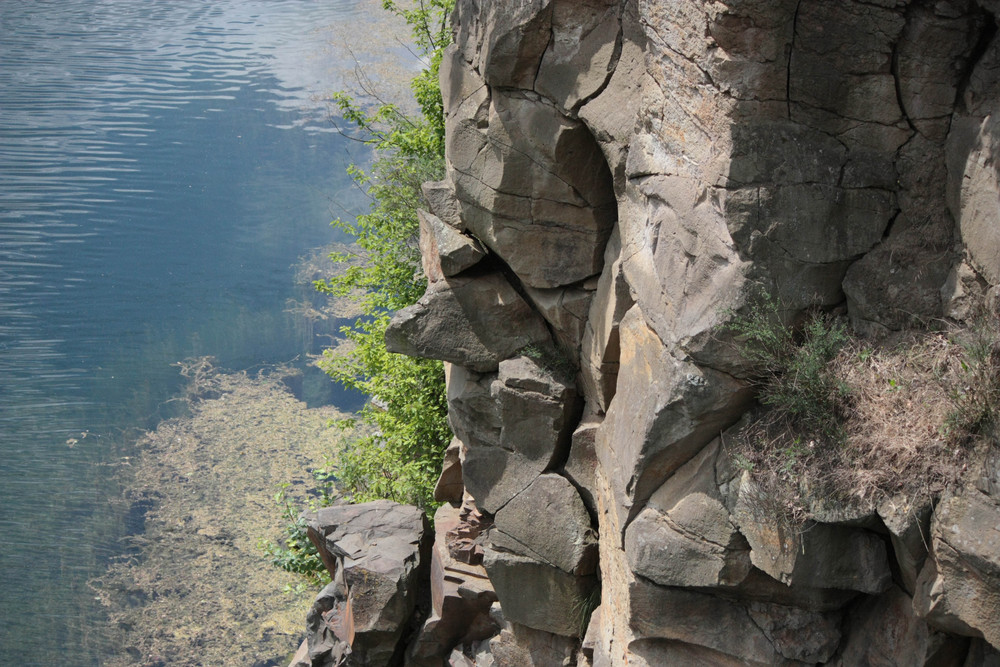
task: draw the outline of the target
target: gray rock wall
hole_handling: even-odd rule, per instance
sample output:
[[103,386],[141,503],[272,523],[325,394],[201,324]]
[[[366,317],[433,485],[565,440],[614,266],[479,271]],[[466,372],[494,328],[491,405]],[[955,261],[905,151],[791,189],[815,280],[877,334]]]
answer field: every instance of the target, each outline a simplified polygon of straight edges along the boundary
[[[994,114],[1000,103],[1000,50],[993,2],[985,0],[670,0],[457,0],[454,44],[446,53],[441,76],[447,119],[447,178],[426,188],[430,214],[423,217],[422,242],[430,288],[419,304],[396,314],[387,337],[392,349],[448,361],[449,400],[466,493],[495,525],[483,534],[484,565],[500,602],[502,634],[451,659],[498,665],[504,650],[536,665],[565,652],[565,637],[587,637],[575,660],[603,665],[788,664],[995,664],[1000,655],[1000,493],[988,482],[943,499],[927,526],[927,513],[881,507],[864,517],[814,522],[801,534],[763,520],[752,511],[754,489],[721,452],[718,435],[737,422],[752,399],[733,348],[717,332],[756,285],[779,297],[790,320],[808,307],[844,304],[857,331],[879,334],[966,311],[969,299],[1000,284],[1000,175],[991,150],[1000,137]],[[601,605],[588,630],[582,625],[599,592]]]

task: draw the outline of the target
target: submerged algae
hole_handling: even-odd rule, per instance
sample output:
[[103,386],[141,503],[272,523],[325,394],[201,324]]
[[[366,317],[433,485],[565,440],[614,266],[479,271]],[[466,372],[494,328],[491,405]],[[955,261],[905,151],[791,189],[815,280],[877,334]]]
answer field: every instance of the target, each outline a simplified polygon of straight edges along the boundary
[[341,445],[344,431],[327,427],[330,420],[344,417],[333,407],[309,408],[287,390],[294,373],[280,368],[256,375],[219,372],[204,358],[182,366],[191,381],[186,398],[189,415],[165,421],[139,440],[140,455],[122,467],[126,501],[133,507],[145,530],[130,537],[132,553],[115,563],[91,586],[108,611],[111,633],[119,647],[117,656],[108,660],[107,665],[273,665],[281,662],[296,648],[311,595],[290,593],[299,580],[273,567],[259,547],[259,540],[278,541],[282,524],[281,509],[272,498],[280,483],[290,482],[285,495],[302,502],[310,478],[308,470]]

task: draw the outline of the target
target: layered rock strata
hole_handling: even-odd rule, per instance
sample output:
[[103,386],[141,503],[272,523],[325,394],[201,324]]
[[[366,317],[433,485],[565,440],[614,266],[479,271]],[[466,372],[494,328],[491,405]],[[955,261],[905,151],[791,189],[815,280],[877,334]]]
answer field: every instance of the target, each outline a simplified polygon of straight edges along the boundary
[[[992,150],[998,136],[1000,49],[993,0],[725,0],[529,0],[513,3],[457,0],[454,40],[440,70],[447,118],[447,179],[428,186],[421,245],[430,288],[420,303],[395,315],[387,339],[392,349],[447,361],[448,399],[464,489],[492,527],[477,538],[500,609],[481,606],[470,618],[492,618],[497,637],[460,640],[461,630],[449,629],[451,664],[737,665],[808,664],[983,665],[1000,660],[1000,483],[989,467],[976,487],[957,489],[932,508],[882,505],[856,517],[818,512],[805,531],[793,531],[754,512],[754,482],[730,463],[719,438],[752,403],[740,359],[719,328],[744,306],[752,285],[779,298],[789,322],[808,308],[840,306],[860,333],[877,334],[968,312],[971,300],[996,293],[1000,278],[1000,178]],[[454,459],[449,468],[448,499],[456,500]]]

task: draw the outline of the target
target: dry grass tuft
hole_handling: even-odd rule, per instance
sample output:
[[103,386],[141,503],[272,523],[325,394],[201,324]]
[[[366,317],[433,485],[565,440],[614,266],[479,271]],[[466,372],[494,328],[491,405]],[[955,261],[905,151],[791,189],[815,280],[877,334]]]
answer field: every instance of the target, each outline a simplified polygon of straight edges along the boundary
[[[759,511],[797,525],[815,516],[815,505],[831,499],[844,508],[869,509],[891,496],[917,502],[938,497],[945,488],[961,482],[977,443],[995,449],[994,429],[1000,409],[1000,331],[994,317],[945,332],[909,332],[897,336],[893,342],[874,345],[850,337],[823,370],[837,430],[836,434],[807,434],[775,404],[760,412],[729,445],[735,465],[750,472],[761,497]],[[781,383],[780,376],[767,379]]]

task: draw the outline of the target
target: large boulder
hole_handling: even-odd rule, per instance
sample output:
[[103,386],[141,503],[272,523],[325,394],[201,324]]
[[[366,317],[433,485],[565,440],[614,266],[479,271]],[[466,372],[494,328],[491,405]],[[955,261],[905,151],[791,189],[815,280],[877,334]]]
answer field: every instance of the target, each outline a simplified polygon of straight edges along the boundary
[[585,631],[585,612],[597,586],[597,576],[577,576],[535,558],[504,550],[489,547],[485,550],[484,565],[496,592],[505,617],[509,621],[551,634],[566,637],[577,637]]
[[549,473],[540,476],[499,511],[494,518],[495,526],[490,539],[492,546],[526,555],[574,575],[591,575],[597,571],[597,545],[596,534],[590,526],[590,517],[576,489],[562,476]]
[[445,54],[447,65],[442,67],[442,80],[449,103],[447,146],[449,175],[461,204],[463,225],[506,262],[525,284],[541,289],[570,285],[600,272],[604,246],[617,214],[609,169],[595,140],[583,123],[564,114],[551,101],[519,90],[477,87],[480,77],[457,51]]
[[622,526],[640,511],[645,501],[672,474],[718,434],[736,421],[752,399],[749,389],[733,377],[675,356],[647,324],[639,307],[635,306],[626,315],[620,324],[621,358],[617,392],[597,433],[596,449],[604,470],[608,472],[617,495]]
[[433,282],[456,275],[475,265],[486,256],[486,250],[477,240],[458,231],[448,225],[435,215],[421,210],[417,212],[420,234],[419,239],[423,270],[429,281]]
[[1000,520],[1000,504],[993,497],[975,488],[970,489],[941,501],[935,511],[931,528],[931,554],[918,577],[914,605],[917,612],[936,628],[965,636],[980,637],[1000,649]]
[[647,506],[626,529],[625,550],[632,571],[658,584],[668,586],[708,587],[723,585],[736,586],[748,576],[751,567],[749,546],[737,529],[722,501],[716,481],[716,460],[719,454],[719,440],[716,439],[677,471],[651,498]]
[[838,614],[821,613],[766,603],[752,603],[748,605],[690,590],[657,586],[643,579],[635,579],[629,590],[630,624],[641,637],[668,640],[706,649],[752,664],[770,665],[792,660],[813,663],[826,661],[832,656],[840,641],[840,619]]
[[500,361],[530,345],[544,345],[551,339],[543,320],[521,297],[500,272],[488,272],[481,275],[445,278],[431,284],[417,303],[394,314],[386,333],[386,347],[392,352],[453,362],[479,372],[495,371]]
[[497,375],[478,376],[458,367],[451,367],[447,374],[451,423],[456,434],[467,445],[462,471],[465,487],[481,509],[494,514],[530,484],[544,471],[554,468],[564,460],[579,411],[579,401],[574,384],[561,369],[548,367],[540,360],[525,355],[501,361]]
[[432,535],[426,515],[418,508],[383,500],[356,505],[334,505],[306,515],[309,535],[331,576],[332,582],[319,594],[307,618],[309,655],[314,666],[355,665],[360,666],[401,665],[414,618],[421,607],[426,607],[426,588]]
[[848,590],[872,594],[884,592],[891,584],[891,574],[885,542],[878,534],[860,527],[815,522],[799,525],[789,522],[781,513],[779,507],[766,514],[761,513],[761,492],[748,473],[744,473],[733,515],[751,547],[750,557],[754,566],[787,585]]

